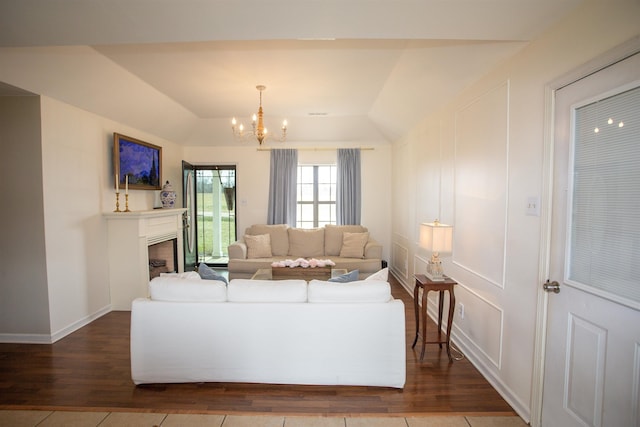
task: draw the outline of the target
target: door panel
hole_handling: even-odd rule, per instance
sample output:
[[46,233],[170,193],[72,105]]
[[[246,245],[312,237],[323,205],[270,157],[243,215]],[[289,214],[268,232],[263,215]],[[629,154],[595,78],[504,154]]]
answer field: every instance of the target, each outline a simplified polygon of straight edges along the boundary
[[[638,54],[557,91],[555,100],[554,175],[550,264],[550,280],[560,282],[560,294],[549,294],[542,419],[542,426],[640,426],[638,411],[640,371],[638,350],[640,346],[640,313],[636,304],[627,304],[614,294],[569,279],[566,260],[578,246],[586,244],[584,239],[571,239],[572,221],[576,221],[575,210],[588,208],[573,205],[575,183],[578,179],[573,163],[573,141],[581,141],[574,126],[574,113],[578,106],[613,96],[638,85],[640,80],[640,56]],[[626,124],[636,126],[640,115],[640,105],[635,105],[627,114]],[[640,241],[632,247],[624,254],[640,262]],[[640,208],[639,195],[629,193],[628,202]],[[608,259],[596,259],[583,268],[598,268],[600,263],[606,263]],[[596,197],[596,186],[586,188]],[[594,243],[593,252],[598,251],[597,242],[604,240],[600,239]],[[617,212],[609,212],[613,222]],[[640,278],[635,277],[636,283],[640,283]],[[586,132],[600,131],[582,129]],[[630,175],[629,180],[636,179]]]
[[195,207],[196,196],[195,179],[195,167],[183,160],[182,167],[183,203],[183,207],[187,209],[184,215],[184,271],[194,271],[197,260],[196,240]]

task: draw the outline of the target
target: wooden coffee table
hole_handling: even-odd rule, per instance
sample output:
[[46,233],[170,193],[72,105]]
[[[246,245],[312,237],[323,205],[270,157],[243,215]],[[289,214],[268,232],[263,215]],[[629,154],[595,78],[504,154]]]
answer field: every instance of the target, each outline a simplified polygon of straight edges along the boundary
[[337,269],[329,267],[320,267],[310,268],[296,267],[292,268],[288,267],[272,267],[270,268],[258,269],[251,279],[256,280],[275,280],[298,279],[302,279],[308,281],[315,279],[320,280],[328,280],[329,278],[338,276],[349,272],[345,269]]

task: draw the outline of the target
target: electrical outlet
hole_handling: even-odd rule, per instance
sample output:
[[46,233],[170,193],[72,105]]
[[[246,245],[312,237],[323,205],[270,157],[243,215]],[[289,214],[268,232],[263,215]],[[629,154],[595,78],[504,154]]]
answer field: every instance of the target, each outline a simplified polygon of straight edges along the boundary
[[460,319],[464,319],[465,313],[464,304],[460,303],[458,305],[458,314]]

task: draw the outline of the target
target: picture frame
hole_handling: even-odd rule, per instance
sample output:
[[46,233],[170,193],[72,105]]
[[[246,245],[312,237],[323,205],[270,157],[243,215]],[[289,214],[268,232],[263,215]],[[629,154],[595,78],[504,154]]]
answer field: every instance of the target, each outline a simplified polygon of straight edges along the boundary
[[128,189],[151,190],[161,190],[162,186],[162,147],[127,136],[117,133],[113,133],[113,142],[114,180],[114,187],[122,189],[126,188],[126,180],[128,176]]

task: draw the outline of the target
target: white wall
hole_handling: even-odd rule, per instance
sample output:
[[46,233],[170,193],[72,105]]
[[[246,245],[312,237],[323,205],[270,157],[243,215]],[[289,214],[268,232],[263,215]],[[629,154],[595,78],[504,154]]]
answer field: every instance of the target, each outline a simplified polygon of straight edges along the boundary
[[445,259],[445,271],[459,282],[456,291],[457,302],[465,305],[465,319],[455,315],[453,329],[455,341],[525,420],[530,418],[537,289],[546,278],[539,277],[540,256],[540,217],[525,215],[527,197],[542,195],[545,128],[545,86],[550,82],[595,57],[640,34],[640,5],[638,1],[590,1],[507,62],[470,87],[435,114],[425,119],[393,146],[394,168],[393,254],[392,266],[409,289],[413,288],[412,273],[425,271],[427,254],[417,247],[418,224],[438,217],[442,222],[454,224],[454,256]]
[[[163,147],[163,178],[177,182],[180,178],[180,160],[182,153],[179,146],[47,97],[40,99],[41,119],[41,143],[42,162],[37,161],[41,151],[29,149],[29,155],[23,158],[38,167],[33,171],[19,167],[23,160],[17,161],[13,172],[28,176],[17,188],[26,194],[41,195],[43,204],[38,208],[18,210],[22,215],[18,222],[38,229],[37,218],[44,219],[44,231],[39,238],[43,238],[45,252],[39,255],[37,251],[19,251],[15,266],[27,275],[38,270],[33,266],[46,266],[45,286],[48,305],[40,308],[40,313],[48,313],[46,333],[55,341],[111,309],[108,274],[106,222],[101,214],[114,209],[115,202],[112,160],[112,133],[118,132],[150,142]],[[157,201],[159,191],[130,191],[130,209],[135,210],[152,209]],[[23,335],[17,340],[28,340],[28,334],[43,332],[35,327],[18,331]],[[30,302],[20,301],[14,309],[28,312]],[[9,140],[7,148],[21,147],[22,140]],[[0,333],[7,332],[2,323]],[[28,184],[34,177],[40,181]],[[40,126],[37,122],[32,127]]]
[[[186,147],[184,152],[185,160],[193,164],[236,164],[237,176],[236,198],[237,214],[236,212],[238,236],[242,236],[246,228],[254,224],[265,224],[267,220],[267,209],[269,193],[270,159],[270,151],[257,151],[257,145],[239,147]],[[374,150],[362,150],[361,155],[362,179],[362,212],[361,223],[368,228],[372,236],[383,245],[383,259],[390,260],[390,230],[391,210],[390,199],[392,174],[391,167],[391,146],[375,146]],[[298,154],[298,161],[302,164],[324,164],[336,162],[336,150],[314,150],[301,148]],[[288,144],[286,148],[297,148]]]
[[7,341],[28,335],[24,340],[47,343],[50,331],[47,285],[43,205],[42,160],[40,128],[40,98],[36,96],[17,97],[0,97],[0,145],[2,152],[0,159],[0,180],[4,205],[1,224],[2,230],[0,266],[0,340]]

